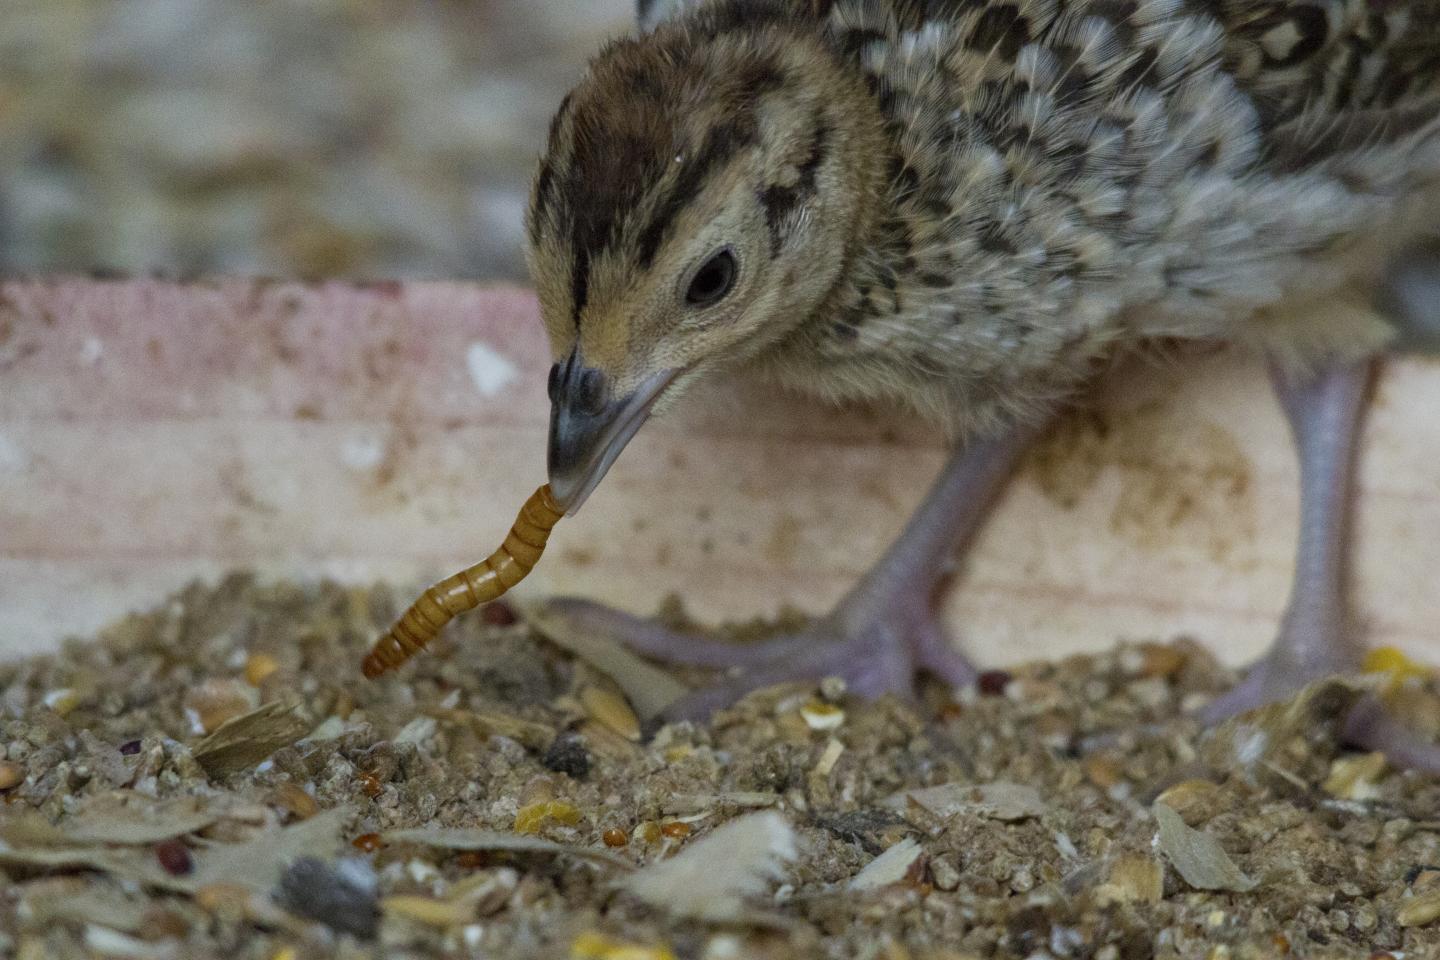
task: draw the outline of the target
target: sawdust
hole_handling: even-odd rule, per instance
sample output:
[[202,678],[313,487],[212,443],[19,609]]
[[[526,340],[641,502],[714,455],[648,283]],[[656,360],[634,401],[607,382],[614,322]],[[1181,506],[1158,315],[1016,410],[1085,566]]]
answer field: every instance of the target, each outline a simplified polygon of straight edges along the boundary
[[[8,771],[0,823],[0,955],[25,958],[86,956],[686,958],[842,957],[1121,960],[1440,955],[1440,784],[1330,745],[1345,688],[1328,688],[1210,737],[1180,715],[1233,680],[1193,644],[1152,645],[1014,669],[952,699],[934,692],[920,705],[858,701],[832,685],[764,690],[706,724],[671,724],[637,737],[614,680],[504,616],[468,616],[400,673],[371,684],[359,677],[359,655],[397,610],[391,591],[261,584],[239,575],[212,589],[196,587],[57,655],[0,667],[0,741]],[[224,716],[202,701],[242,685],[295,720],[265,759],[231,747],[226,764],[201,766],[195,716]],[[748,816],[745,851],[726,849],[724,826]],[[1410,678],[1407,701],[1437,703],[1431,679]]]
[[[1092,410],[1059,420],[1026,459],[1026,474],[1046,497],[1063,508],[1074,509],[1091,496],[1109,497],[1109,530],[1142,548],[1192,547],[1214,561],[1237,563],[1255,539],[1255,509],[1252,464],[1231,433],[1220,425],[1197,419],[1177,420],[1175,412],[1149,403],[1121,413]],[[1119,482],[1112,488],[1102,483],[1105,475],[1113,473]]]
[[799,551],[805,527],[800,518],[789,512],[784,512],[775,521],[761,552],[766,559],[781,567],[792,565]]

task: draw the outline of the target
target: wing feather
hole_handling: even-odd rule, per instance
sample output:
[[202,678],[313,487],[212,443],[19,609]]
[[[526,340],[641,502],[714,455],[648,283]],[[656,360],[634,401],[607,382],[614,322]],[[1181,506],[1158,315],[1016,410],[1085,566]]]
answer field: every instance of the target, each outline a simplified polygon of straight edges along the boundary
[[1369,0],[1221,0],[1215,11],[1225,33],[1225,59],[1236,80],[1258,106],[1272,158],[1283,165],[1300,166],[1433,134],[1440,118],[1440,1],[1388,2]]

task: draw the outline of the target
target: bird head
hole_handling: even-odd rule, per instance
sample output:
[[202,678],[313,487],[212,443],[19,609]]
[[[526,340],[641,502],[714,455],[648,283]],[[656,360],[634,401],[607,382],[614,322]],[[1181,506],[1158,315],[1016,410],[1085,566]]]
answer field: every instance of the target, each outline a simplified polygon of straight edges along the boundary
[[549,481],[559,503],[570,513],[579,507],[648,416],[672,406],[684,390],[714,371],[754,359],[809,319],[833,291],[873,210],[884,156],[880,115],[857,72],[844,70],[817,33],[780,17],[734,15],[713,11],[607,47],[592,63],[582,82],[564,99],[551,125],[547,147],[534,181],[527,220],[531,267],[554,357],[549,386],[552,408],[549,447]]

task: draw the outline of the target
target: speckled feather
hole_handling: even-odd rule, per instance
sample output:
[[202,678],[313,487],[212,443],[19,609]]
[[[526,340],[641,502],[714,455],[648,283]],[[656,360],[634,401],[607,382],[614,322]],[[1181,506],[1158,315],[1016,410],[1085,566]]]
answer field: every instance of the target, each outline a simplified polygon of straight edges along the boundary
[[[557,114],[531,200],[532,265],[557,353],[578,340],[622,381],[647,349],[706,367],[744,363],[808,390],[840,398],[889,398],[964,430],[1062,398],[1116,351],[1161,337],[1236,339],[1301,359],[1371,350],[1387,335],[1364,310],[1307,309],[1307,304],[1354,301],[1375,283],[1390,250],[1435,222],[1440,156],[1440,4],[1411,3],[1130,0],[756,0],[692,3],[642,3],[643,36],[610,46]],[[734,181],[725,191],[752,194],[764,217],[767,255],[778,264],[734,321],[740,334],[645,324],[649,272],[677,269],[689,204],[715,180]],[[830,194],[853,194],[853,205],[824,206]]]

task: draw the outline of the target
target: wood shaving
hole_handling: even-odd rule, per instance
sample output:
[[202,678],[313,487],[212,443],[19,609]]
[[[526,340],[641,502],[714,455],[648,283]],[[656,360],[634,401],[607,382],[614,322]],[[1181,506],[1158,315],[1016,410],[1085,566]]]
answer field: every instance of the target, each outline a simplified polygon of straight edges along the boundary
[[715,921],[736,921],[747,915],[746,900],[758,895],[783,876],[785,865],[799,856],[795,832],[786,819],[777,812],[768,811],[741,816],[687,846],[673,858],[654,863],[624,880],[622,887],[651,906],[675,915]]
[[766,791],[724,791],[708,794],[676,794],[662,798],[661,809],[663,813],[680,815],[706,812],[727,807],[746,809],[764,808],[776,805],[781,799],[779,794]]
[[157,888],[183,890],[185,886],[163,871],[151,856],[127,850],[118,850],[106,847],[15,848],[0,843],[0,865],[26,870],[45,872],[68,870],[92,870]]
[[579,691],[579,700],[591,718],[622,738],[634,742],[641,740],[641,727],[640,720],[625,699],[612,690],[596,685],[588,685]]
[[127,933],[136,933],[142,931],[146,914],[146,903],[108,887],[67,889],[62,892],[25,895],[25,907],[36,923],[43,924],[65,921],[90,923]]
[[484,738],[493,735],[508,737],[531,749],[544,749],[556,736],[558,731],[555,727],[494,711],[477,711],[449,708],[431,708],[429,715],[448,722],[465,725]]
[[191,875],[183,880],[183,885],[192,890],[214,883],[227,883],[246,887],[257,893],[268,893],[279,881],[286,868],[292,863],[303,858],[333,859],[340,847],[340,831],[352,815],[348,808],[335,808],[283,828],[259,831],[247,842],[235,844],[219,844],[194,853],[195,864]]
[[457,850],[557,854],[573,856],[627,869],[634,869],[629,862],[604,849],[559,843],[532,836],[488,830],[418,828],[390,831],[383,835],[387,843],[413,843],[425,846]]
[[953,783],[905,791],[890,798],[886,804],[903,812],[912,802],[937,817],[947,819],[966,813],[1004,822],[1011,822],[1043,816],[1049,808],[1035,788],[1028,785],[996,781],[984,784]]
[[614,680],[626,695],[635,711],[643,721],[652,720],[666,707],[688,693],[689,689],[664,671],[648,663],[629,651],[615,639],[575,630],[567,619],[548,612],[543,602],[520,607],[521,616],[528,625],[551,642],[572,653]]
[[179,955],[178,944],[171,942],[153,942],[141,939],[96,924],[86,924],[84,937],[86,946],[100,955],[121,960],[169,960]]
[[848,889],[852,891],[868,891],[882,888],[901,882],[924,852],[921,846],[912,838],[905,838],[890,847],[874,859],[858,874],[849,881]]
[[1157,845],[1183,878],[1190,886],[1200,890],[1220,890],[1236,892],[1247,892],[1254,889],[1259,883],[1246,875],[1234,862],[1215,838],[1206,832],[1189,827],[1178,813],[1162,803],[1156,803],[1151,807],[1159,827]]
[[431,926],[446,927],[461,925],[475,919],[476,912],[473,905],[462,902],[410,895],[397,895],[381,899],[380,908],[387,917],[396,917]]
[[156,888],[193,893],[214,884],[244,887],[258,893],[269,893],[290,863],[303,857],[333,858],[339,846],[339,831],[351,812],[339,807],[288,827],[259,831],[247,843],[217,844],[193,852],[193,870],[186,876],[173,876],[162,869],[148,850],[143,852],[105,847],[84,847],[76,846],[20,848],[0,844],[0,864],[40,870],[90,869]]
[[129,791],[119,791],[99,796],[79,806],[74,816],[55,830],[65,843],[80,845],[94,844],[145,845],[199,831],[232,815],[238,806],[225,798],[184,796],[161,801]]
[[1396,920],[1401,927],[1415,927],[1428,925],[1440,918],[1440,889],[1431,889],[1418,894],[1412,898],[1405,901],[1398,910]]
[[273,702],[226,721],[197,745],[193,751],[194,758],[212,778],[221,778],[250,768],[262,762],[279,749],[299,741],[311,728],[311,724],[300,717],[293,707],[277,702]]
[[813,774],[822,777],[828,777],[845,750],[844,743],[833,737],[828,741],[825,749],[814,767]]

